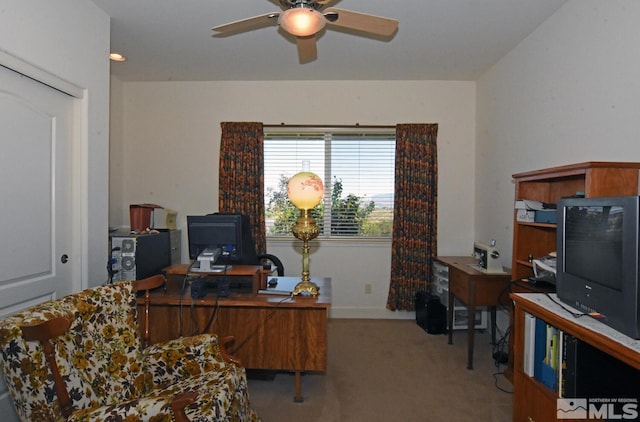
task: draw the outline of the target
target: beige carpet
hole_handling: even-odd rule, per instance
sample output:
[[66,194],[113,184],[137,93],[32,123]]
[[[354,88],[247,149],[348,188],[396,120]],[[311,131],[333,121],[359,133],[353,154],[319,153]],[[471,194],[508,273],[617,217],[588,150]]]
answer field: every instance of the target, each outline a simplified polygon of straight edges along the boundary
[[499,370],[493,362],[489,331],[476,333],[474,370],[466,370],[467,348],[466,331],[454,331],[454,345],[448,345],[446,335],[429,335],[411,320],[361,320],[333,319],[329,322],[329,339],[328,368],[325,374],[306,373],[302,378],[303,403],[294,403],[294,375],[279,372],[273,380],[249,379],[249,391],[252,404],[264,422],[289,421],[321,422],[382,421],[484,421],[505,422],[512,420],[512,394],[500,390],[512,391],[512,385],[501,375],[493,376]]

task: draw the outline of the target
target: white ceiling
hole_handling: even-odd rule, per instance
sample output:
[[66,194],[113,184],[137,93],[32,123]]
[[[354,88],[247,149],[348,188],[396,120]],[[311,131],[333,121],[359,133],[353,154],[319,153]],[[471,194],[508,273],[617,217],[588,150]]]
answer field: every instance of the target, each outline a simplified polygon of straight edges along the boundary
[[111,16],[111,49],[126,54],[127,62],[111,64],[111,72],[123,81],[292,80],[475,80],[526,37],[567,1],[559,0],[342,0],[334,4],[338,8],[397,19],[399,23],[398,33],[389,41],[381,41],[326,28],[318,38],[318,60],[303,65],[299,64],[295,42],[286,38],[276,27],[268,27],[223,38],[212,38],[211,27],[254,16],[281,10],[273,0],[92,0]]

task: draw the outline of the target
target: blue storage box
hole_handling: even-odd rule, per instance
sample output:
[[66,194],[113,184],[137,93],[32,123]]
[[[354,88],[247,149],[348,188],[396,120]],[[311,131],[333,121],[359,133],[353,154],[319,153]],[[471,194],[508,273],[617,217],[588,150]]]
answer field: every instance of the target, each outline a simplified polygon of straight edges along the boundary
[[556,224],[557,221],[556,216],[556,210],[535,210],[534,222],[541,223],[547,223]]

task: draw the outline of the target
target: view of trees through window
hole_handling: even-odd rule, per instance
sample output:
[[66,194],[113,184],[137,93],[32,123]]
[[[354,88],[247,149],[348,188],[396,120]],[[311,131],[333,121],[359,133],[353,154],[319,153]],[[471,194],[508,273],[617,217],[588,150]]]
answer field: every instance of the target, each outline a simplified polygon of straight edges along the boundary
[[325,185],[325,196],[322,203],[310,211],[321,229],[320,237],[391,237],[393,218],[393,200],[395,139],[388,134],[350,136],[323,133],[319,135],[296,134],[296,136],[270,135],[265,130],[265,203],[267,236],[292,236],[291,230],[300,212],[287,198],[287,180],[301,169],[303,159],[311,162],[310,170],[322,178]]

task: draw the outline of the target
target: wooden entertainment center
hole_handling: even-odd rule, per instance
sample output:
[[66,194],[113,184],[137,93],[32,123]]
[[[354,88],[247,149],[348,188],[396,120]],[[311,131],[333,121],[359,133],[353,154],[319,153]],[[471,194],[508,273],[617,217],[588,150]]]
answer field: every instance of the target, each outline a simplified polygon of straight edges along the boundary
[[[639,194],[639,181],[640,163],[632,162],[585,162],[514,174],[515,190],[515,200],[532,200],[555,204],[563,197],[569,197],[581,193],[586,197],[627,196]],[[556,250],[556,224],[518,221],[516,209],[514,211],[512,263],[511,271],[513,280],[525,279],[533,274],[532,258],[538,258]],[[518,282],[511,285],[511,292],[554,292],[553,288],[537,287],[524,282]],[[508,379],[513,380],[513,336],[509,337],[509,359],[505,375]],[[513,317],[510,324],[513,328]]]
[[[543,421],[556,420],[556,395],[524,372],[522,366],[524,312],[531,313],[597,347],[616,358],[624,361],[636,368],[640,368],[640,352],[636,343],[631,347],[621,345],[599,332],[585,328],[568,319],[560,313],[552,312],[536,303],[512,294],[515,304],[515,311],[510,314],[512,331],[509,337],[509,363],[504,375],[514,383],[514,421]],[[516,200],[531,200],[556,204],[560,198],[581,195],[587,197],[626,196],[639,195],[639,181],[640,163],[630,162],[585,162],[514,174]],[[546,297],[546,293],[553,292],[553,287],[540,288],[522,280],[534,274],[532,260],[556,251],[556,224],[552,223],[519,221],[514,209],[512,264],[512,276],[511,291],[517,293],[537,292],[539,297]]]
[[[526,373],[523,368],[524,360],[525,313],[530,314],[579,339],[602,351],[613,358],[621,361],[640,371],[640,341],[632,339],[588,316],[576,318],[554,299],[554,295],[540,294],[520,294],[511,294],[515,304],[514,321],[514,409],[513,422],[552,421],[557,420],[557,400],[560,395]],[[636,385],[636,395],[640,390],[640,385]]]

